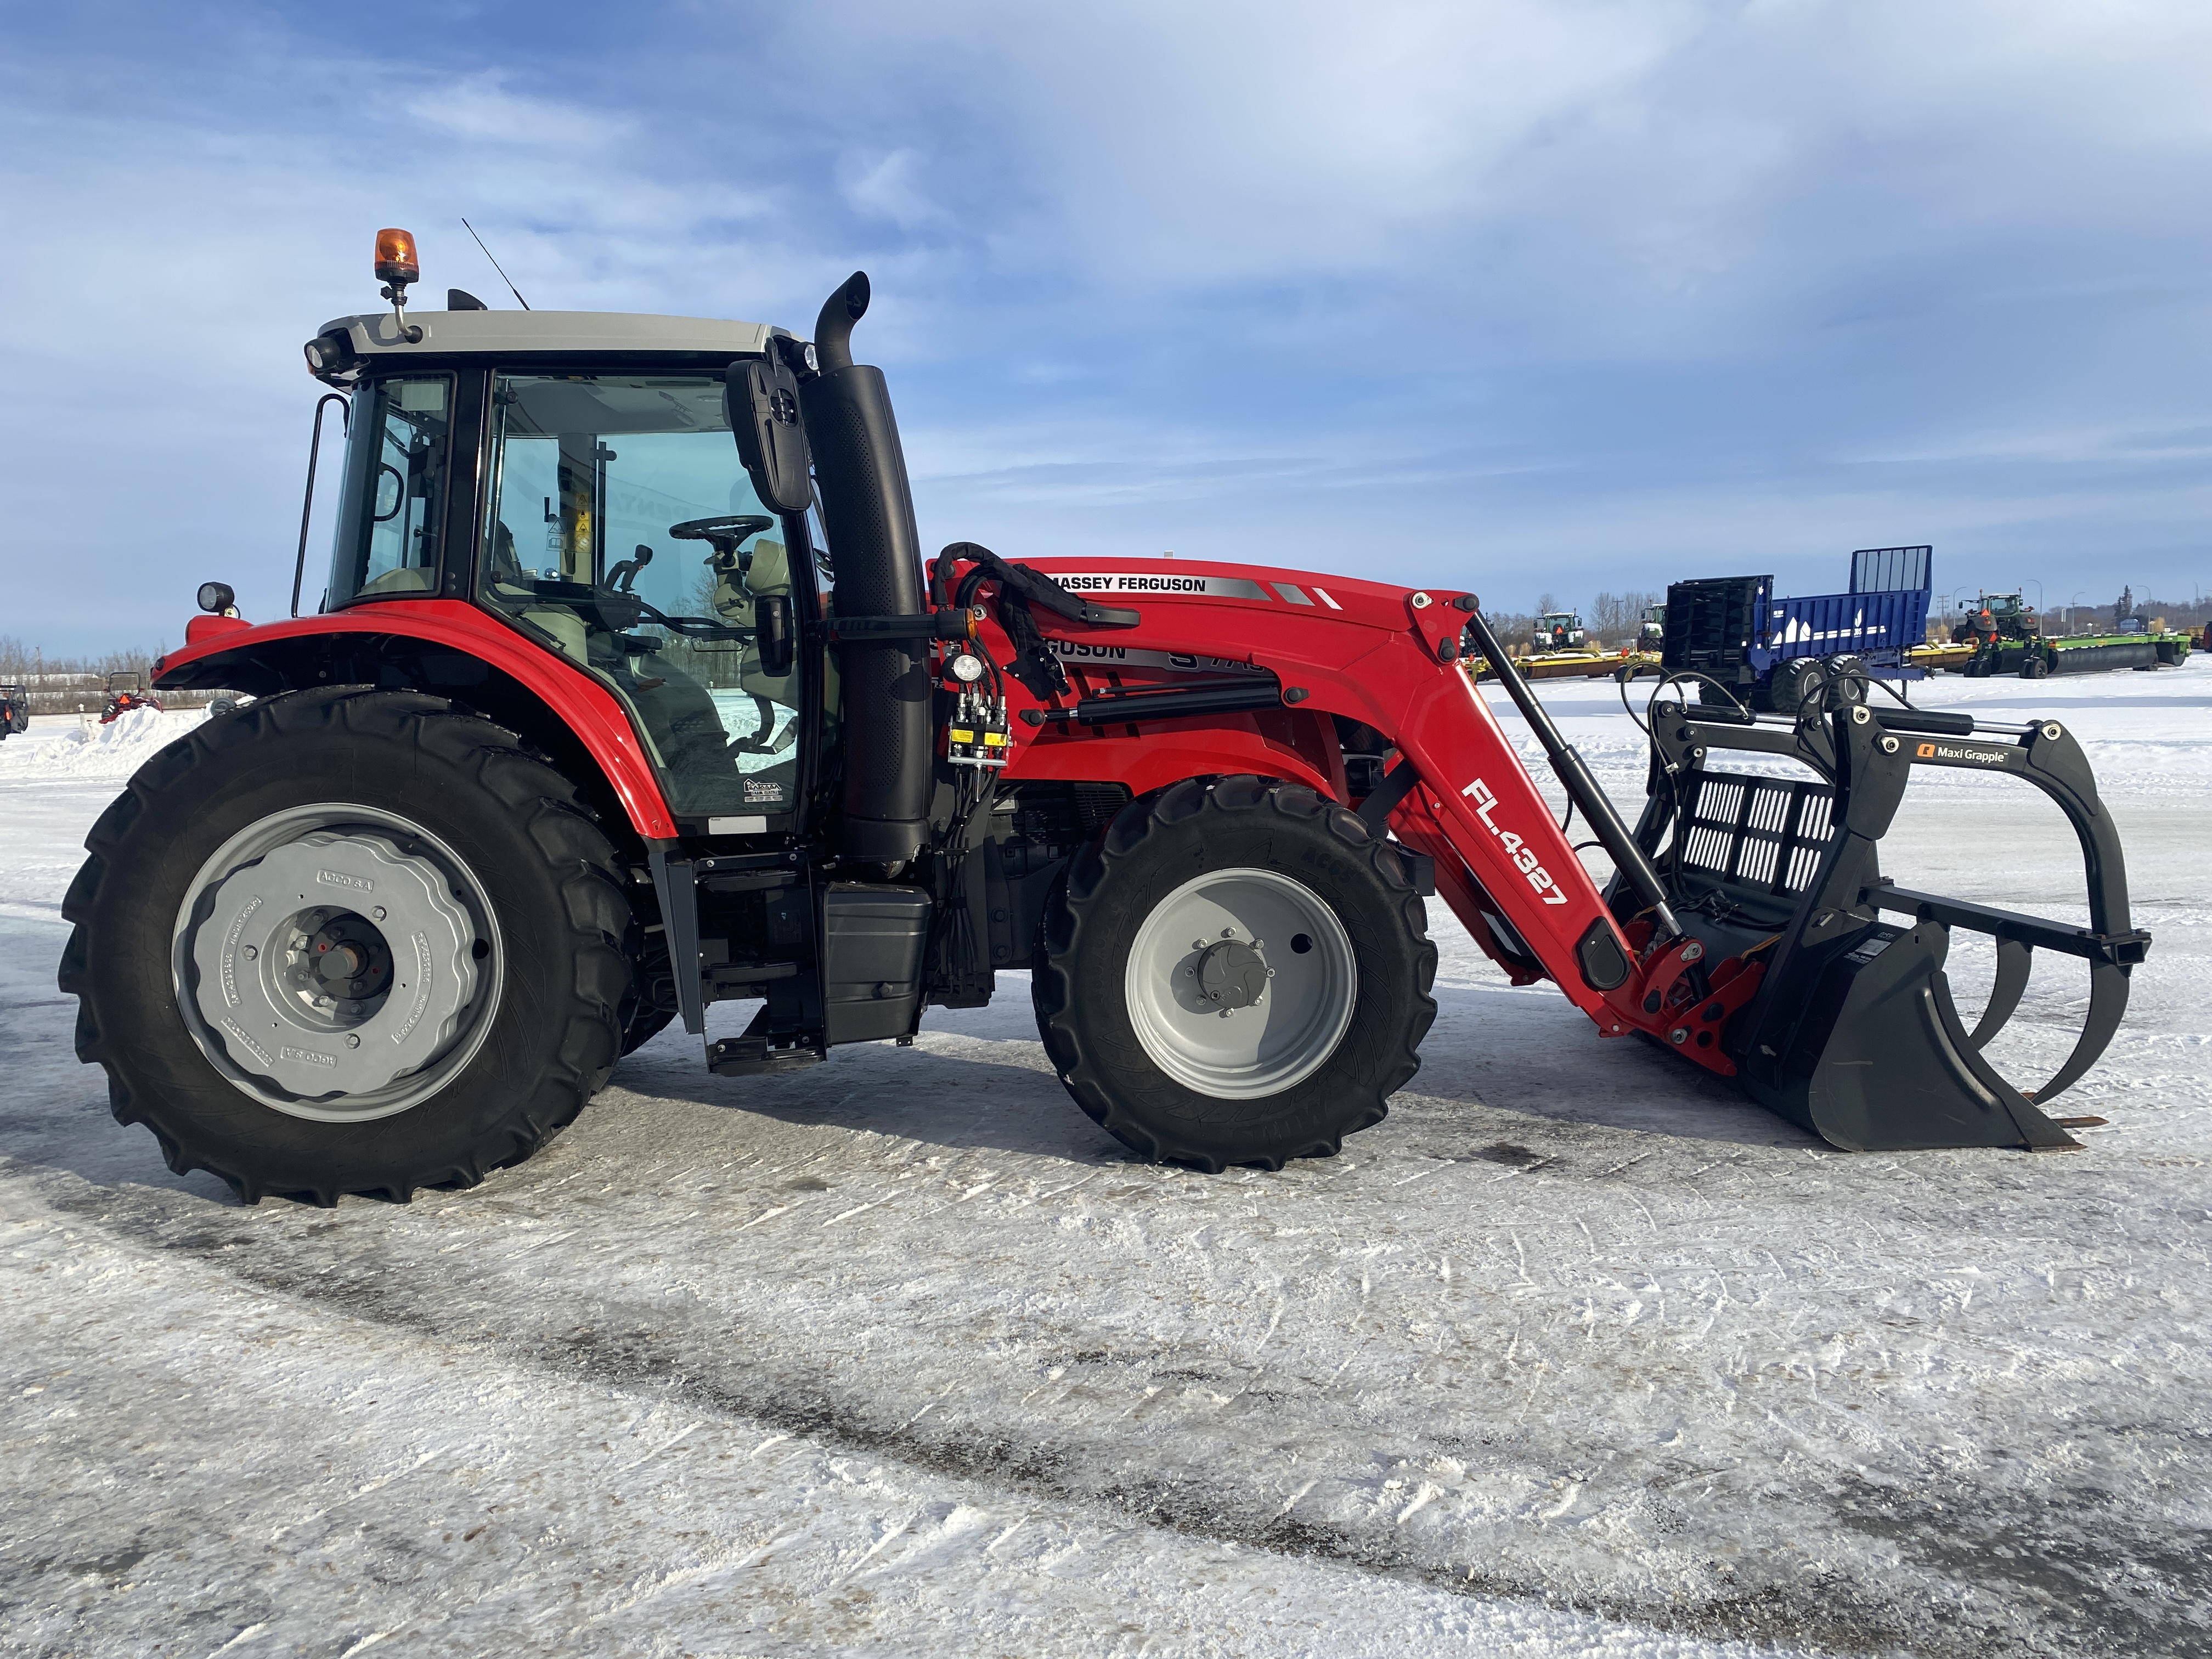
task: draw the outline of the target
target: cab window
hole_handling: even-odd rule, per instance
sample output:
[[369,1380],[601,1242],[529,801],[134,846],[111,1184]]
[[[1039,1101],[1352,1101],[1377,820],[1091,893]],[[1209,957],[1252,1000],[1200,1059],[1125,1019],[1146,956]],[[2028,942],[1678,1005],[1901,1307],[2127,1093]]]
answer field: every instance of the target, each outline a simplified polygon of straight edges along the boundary
[[779,829],[798,805],[805,654],[795,649],[781,663],[771,639],[781,617],[794,647],[799,623],[814,615],[813,574],[800,520],[784,520],[762,506],[740,462],[715,375],[577,375],[498,374],[493,382],[491,468],[477,587],[480,600],[608,684],[628,707],[658,766],[672,811],[716,834]]
[[346,477],[325,608],[359,600],[434,595],[449,461],[453,387],[449,375],[390,377],[372,382],[356,394],[346,461]]

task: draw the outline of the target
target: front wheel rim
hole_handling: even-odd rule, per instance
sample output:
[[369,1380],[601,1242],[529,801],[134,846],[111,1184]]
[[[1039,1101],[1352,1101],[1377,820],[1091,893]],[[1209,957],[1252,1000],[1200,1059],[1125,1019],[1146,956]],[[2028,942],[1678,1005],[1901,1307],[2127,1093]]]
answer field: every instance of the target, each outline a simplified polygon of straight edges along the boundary
[[361,1122],[403,1112],[441,1091],[481,1049],[501,999],[505,960],[494,908],[474,871],[444,842],[405,817],[353,804],[320,803],[271,814],[234,835],[204,862],[182,895],[173,933],[171,974],[183,1023],[210,1063],[233,1086],[261,1105],[290,1116],[325,1122]]
[[[1218,1098],[1252,1099],[1278,1094],[1312,1077],[1337,1050],[1352,1023],[1358,989],[1358,963],[1349,936],[1333,908],[1305,884],[1271,870],[1233,868],[1207,872],[1179,886],[1156,902],[1138,931],[1125,969],[1125,994],[1133,1031],[1147,1058],[1168,1077],[1200,1094]],[[1249,968],[1255,957],[1264,967],[1264,983]],[[1249,977],[1224,977],[1224,965]]]

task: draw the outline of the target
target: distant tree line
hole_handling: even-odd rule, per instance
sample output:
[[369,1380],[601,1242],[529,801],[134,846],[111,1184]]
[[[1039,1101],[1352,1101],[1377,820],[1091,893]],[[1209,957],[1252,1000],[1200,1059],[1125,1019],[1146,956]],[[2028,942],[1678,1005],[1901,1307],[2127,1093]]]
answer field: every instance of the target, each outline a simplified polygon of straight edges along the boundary
[[[11,635],[0,635],[0,684],[22,685],[28,690],[33,714],[99,712],[110,675],[136,673],[150,687],[155,653],[141,648],[117,650],[94,655],[50,654]],[[214,693],[207,692],[159,692],[164,705],[173,708],[202,707]]]

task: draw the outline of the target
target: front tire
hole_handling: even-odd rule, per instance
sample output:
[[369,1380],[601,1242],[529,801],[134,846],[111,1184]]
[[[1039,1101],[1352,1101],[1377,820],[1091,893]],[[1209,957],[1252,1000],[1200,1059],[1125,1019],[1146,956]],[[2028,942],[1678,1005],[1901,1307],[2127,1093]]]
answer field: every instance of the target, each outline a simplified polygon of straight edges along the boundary
[[149,761],[95,826],[64,913],[76,926],[61,965],[60,988],[79,997],[77,1054],[106,1070],[114,1115],[154,1132],[173,1170],[208,1169],[251,1201],[277,1194],[329,1205],[347,1192],[404,1200],[422,1185],[466,1186],[528,1155],[575,1115],[614,1066],[632,987],[623,943],[631,921],[612,850],[560,775],[523,752],[514,734],[431,696],[347,688],[291,694],[203,725]]
[[1291,1158],[1334,1156],[1346,1135],[1382,1121],[1389,1097],[1419,1070],[1418,1046],[1434,1019],[1435,948],[1425,934],[1425,915],[1398,853],[1353,814],[1304,787],[1238,777],[1186,782],[1123,810],[1099,842],[1079,856],[1048,910],[1032,983],[1041,1036],[1064,1085],[1085,1114],[1140,1155],[1218,1170],[1245,1163],[1277,1170]]

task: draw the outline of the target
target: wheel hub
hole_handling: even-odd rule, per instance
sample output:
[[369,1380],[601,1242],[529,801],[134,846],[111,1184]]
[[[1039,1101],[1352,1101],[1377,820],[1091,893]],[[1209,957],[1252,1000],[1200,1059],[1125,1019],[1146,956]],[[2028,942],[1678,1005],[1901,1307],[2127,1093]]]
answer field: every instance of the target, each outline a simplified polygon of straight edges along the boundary
[[[1133,1032],[1148,1059],[1170,1078],[1200,1094],[1223,1099],[1258,1099],[1289,1090],[1322,1067],[1346,1036],[1358,998],[1358,971],[1349,935],[1330,905],[1299,881],[1271,869],[1224,868],[1194,878],[1156,901],[1132,941],[1125,975],[1126,1002]],[[1288,944],[1271,956],[1269,940]]]
[[1208,1000],[1228,1011],[1249,1007],[1258,1003],[1266,988],[1269,971],[1264,957],[1256,948],[1231,938],[1206,947],[1195,969],[1200,992]]
[[197,981],[187,993],[209,1037],[234,1067],[285,1099],[310,1102],[361,1097],[363,1107],[441,1056],[466,1024],[479,987],[476,926],[434,861],[391,836],[366,830],[317,830],[289,841],[203,889],[188,957]]

